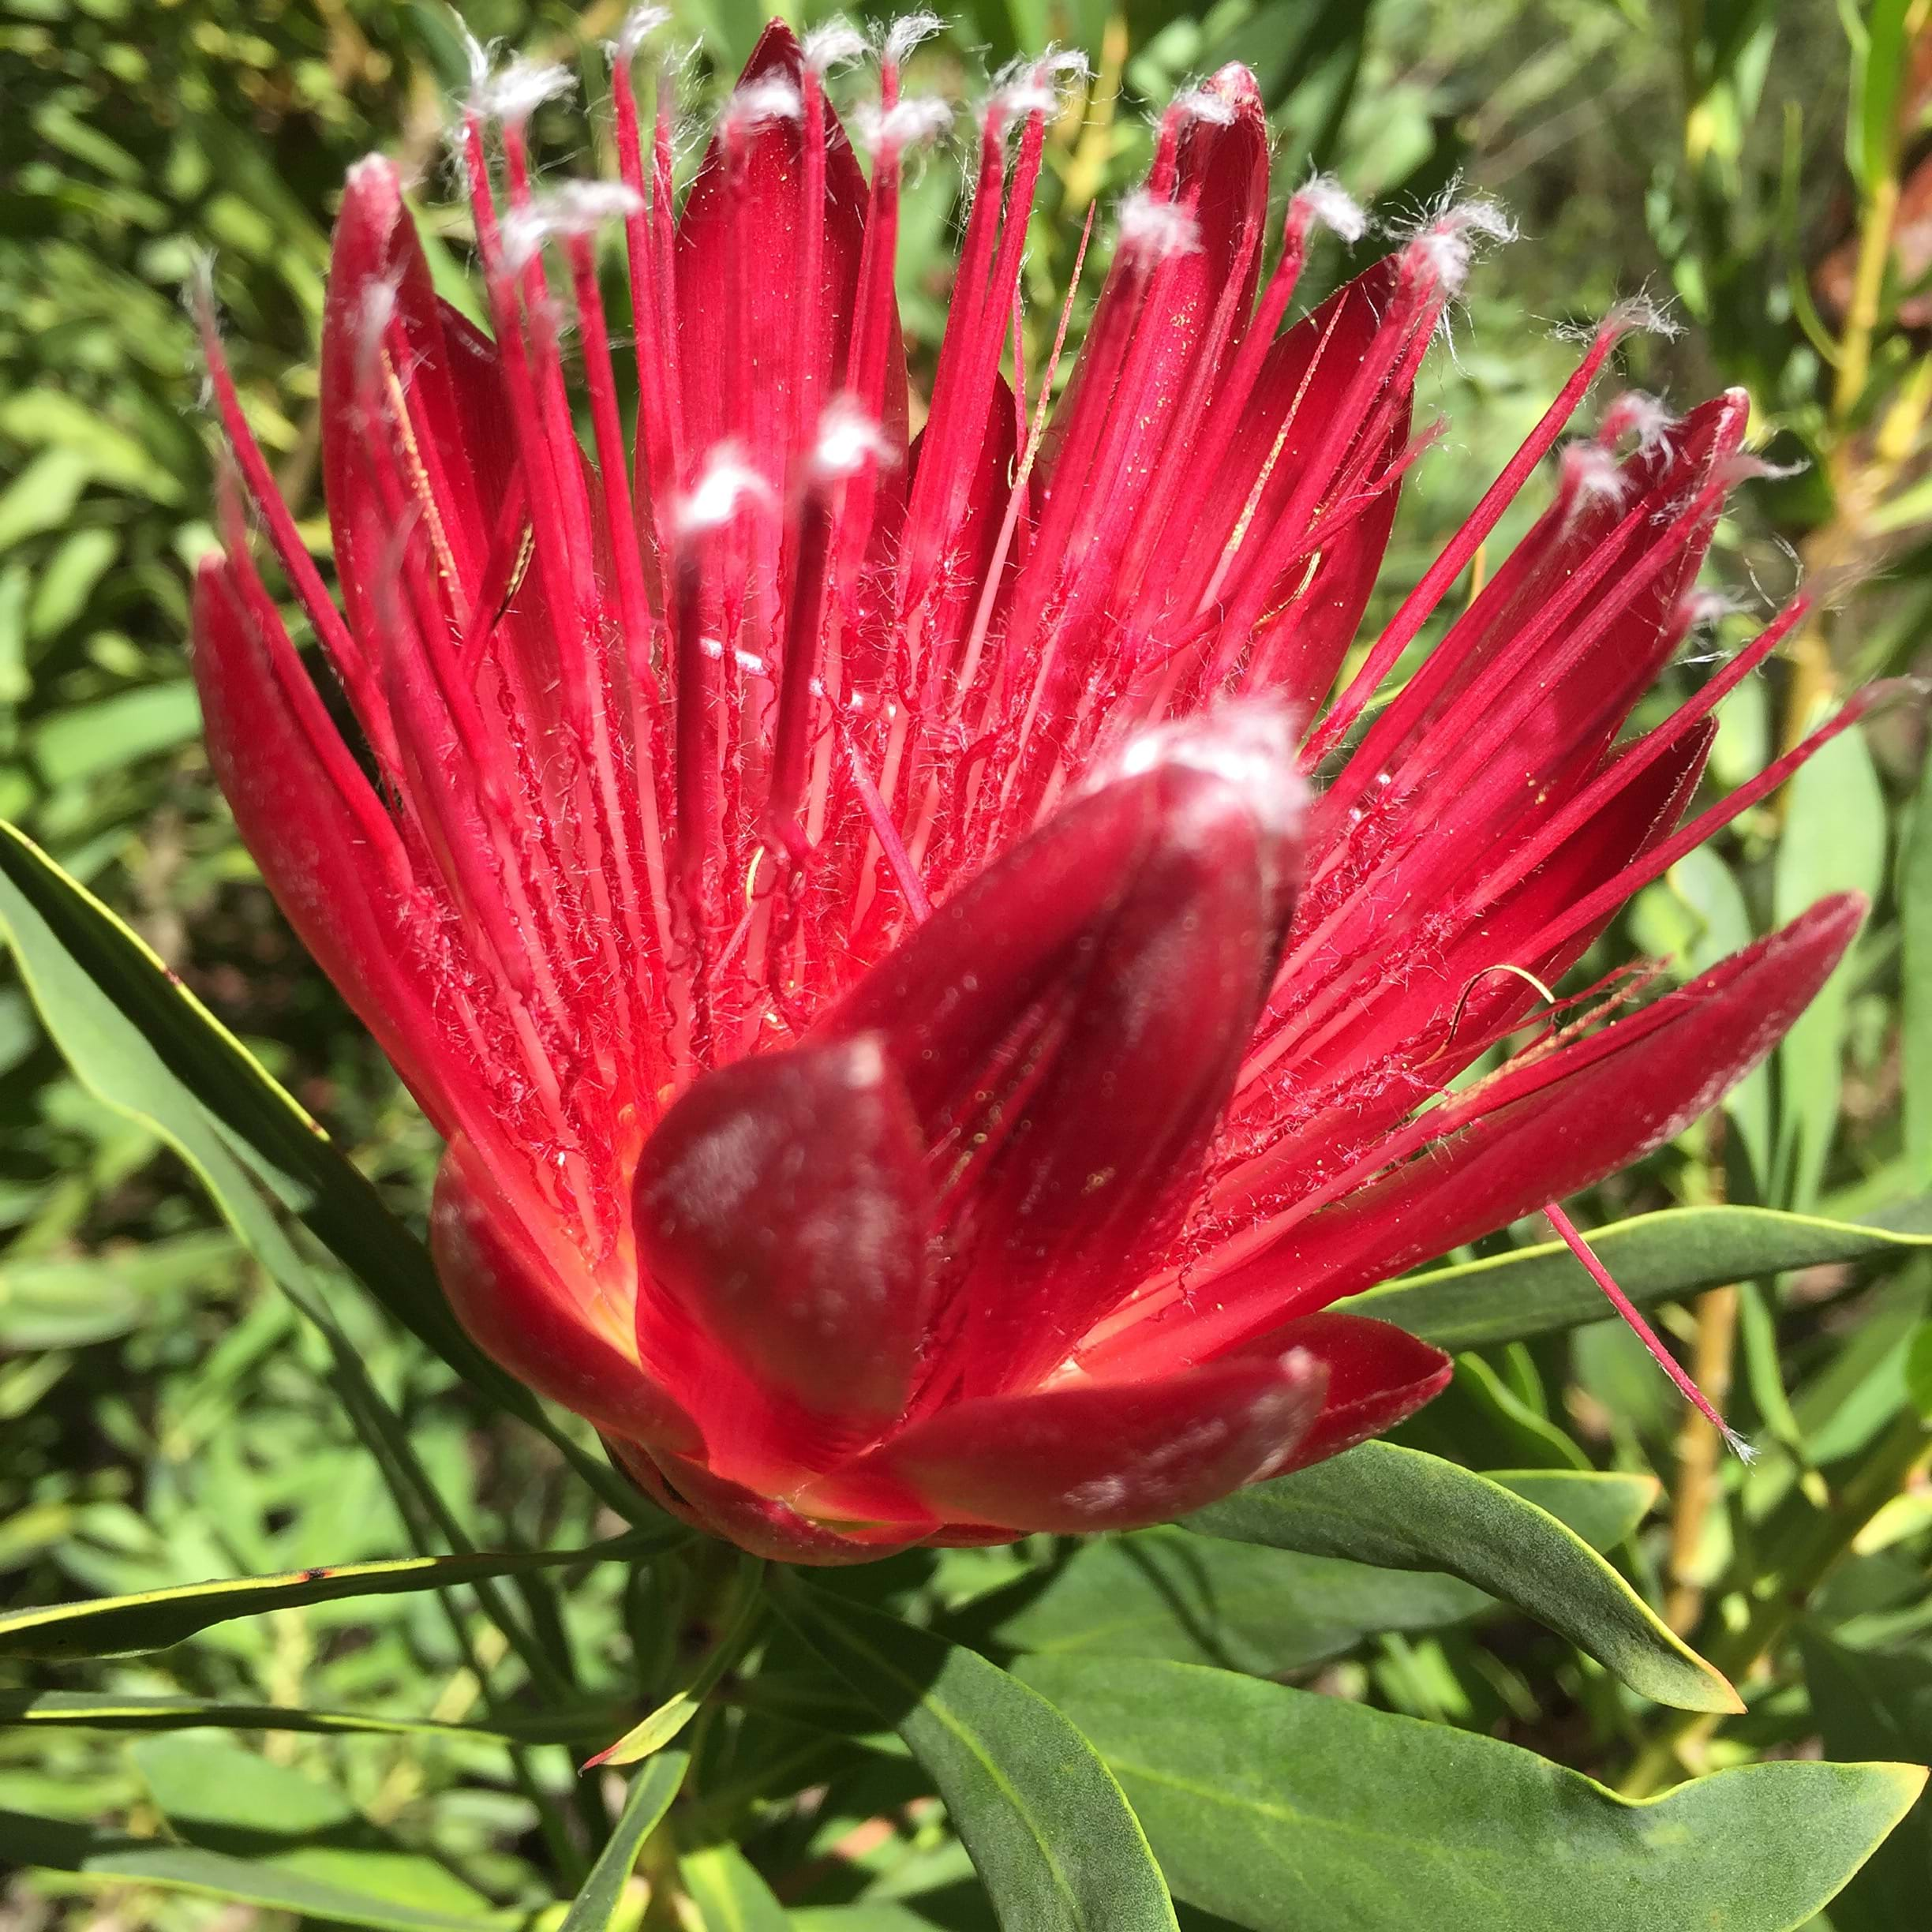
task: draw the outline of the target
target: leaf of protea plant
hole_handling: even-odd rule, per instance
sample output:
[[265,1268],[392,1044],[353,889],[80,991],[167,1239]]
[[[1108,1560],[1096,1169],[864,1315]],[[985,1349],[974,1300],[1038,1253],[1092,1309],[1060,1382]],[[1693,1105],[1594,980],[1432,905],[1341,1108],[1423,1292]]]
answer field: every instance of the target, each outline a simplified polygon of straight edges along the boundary
[[1177,1932],[1172,1904],[1140,1826],[1117,1784],[1083,1736],[1053,1705],[976,1653],[842,1600],[792,1584],[777,1593],[777,1604],[826,1662],[891,1724],[934,1780],[1007,1932]]
[[1728,1713],[1743,1708],[1728,1681],[1682,1642],[1607,1563],[1556,1517],[1496,1482],[1434,1457],[1384,1443],[1368,1443],[1327,1462],[1241,1492],[1186,1518],[1188,1526],[1208,1534],[1398,1569],[1446,1572],[1507,1601],[1569,1638],[1643,1695],[1677,1708]]
[[1604,1932],[1605,1926],[1699,1928],[1699,1932],[1786,1932],[1809,1921],[1863,1863],[1919,1794],[1927,1775],[1920,1765],[1779,1762],[1728,1769],[1642,1803],[1623,1800],[1587,1777],[1492,1739],[1228,1672],[1149,1661],[1126,1672],[1099,1660],[1039,1658],[1020,1667],[1024,1679],[1067,1711],[1120,1779],[1144,1822],[1177,1896],[1255,1932],[1409,1932],[1419,1925],[1514,1932]]
[[598,1855],[586,1880],[565,1915],[560,1932],[604,1932],[615,1922],[628,1881],[645,1842],[663,1820],[680,1788],[690,1762],[687,1753],[665,1751],[638,1773],[631,1780],[617,1825]]
[[[1748,1207],[1717,1206],[1681,1208],[1638,1216],[1590,1231],[1589,1245],[1634,1303],[1648,1305],[1715,1286],[1818,1265],[1900,1256],[1932,1245],[1932,1199],[1926,1197],[1859,1222]],[[1614,1312],[1562,1242],[1551,1241],[1500,1256],[1441,1267],[1374,1289],[1336,1305],[1395,1324],[1447,1350],[1463,1350],[1537,1336],[1614,1317]]]
[[343,1598],[420,1590],[560,1567],[643,1556],[677,1540],[681,1533],[671,1530],[657,1537],[633,1537],[566,1552],[485,1552],[320,1567],[275,1575],[216,1581],[15,1612],[0,1616],[0,1656],[69,1658],[107,1656],[167,1648],[221,1622],[275,1609]]

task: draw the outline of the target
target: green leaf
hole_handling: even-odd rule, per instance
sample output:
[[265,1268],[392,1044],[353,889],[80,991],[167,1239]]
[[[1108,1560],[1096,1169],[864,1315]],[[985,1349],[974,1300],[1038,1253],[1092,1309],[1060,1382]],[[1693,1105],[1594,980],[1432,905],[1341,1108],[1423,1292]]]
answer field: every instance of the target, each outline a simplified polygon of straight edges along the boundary
[[638,1724],[590,1761],[594,1766],[616,1766],[635,1762],[658,1751],[679,1735],[696,1715],[708,1695],[739,1657],[757,1631],[768,1606],[762,1591],[765,1564],[761,1559],[741,1557],[737,1580],[738,1607],[725,1629],[677,1690]]
[[1436,1458],[1383,1442],[1370,1442],[1312,1467],[1244,1490],[1185,1519],[1200,1533],[1397,1569],[1444,1571],[1511,1604],[1571,1640],[1646,1698],[1682,1709],[1730,1713],[1743,1708],[1727,1679],[1685,1646],[1607,1563],[1556,1518],[1497,1483]]
[[[1875,902],[1884,882],[1888,826],[1885,796],[1863,732],[1845,732],[1824,747],[1791,781],[1788,809],[1774,865],[1773,916],[1780,924],[1792,920],[1828,893],[1854,889]],[[1780,1042],[1776,1054],[1778,1098],[1774,1200],[1800,1211],[1814,1208],[1840,1116],[1841,1066],[1848,998],[1861,969],[1856,949],[1837,968]]]
[[601,1707],[478,1723],[447,1723],[432,1719],[338,1710],[236,1703],[184,1695],[114,1694],[103,1692],[0,1690],[0,1725],[147,1732],[221,1727],[233,1730],[440,1736],[521,1743],[579,1740],[597,1735],[608,1726],[608,1713]]
[[597,1857],[587,1878],[564,1917],[560,1932],[608,1932],[642,1846],[669,1810],[689,1765],[687,1754],[665,1751],[633,1778],[616,1825]]
[[1539,1470],[1483,1472],[1488,1481],[1500,1485],[1561,1521],[1595,1550],[1611,1550],[1633,1534],[1661,1494],[1662,1485],[1656,1477],[1631,1473]]
[[[1932,1658],[1900,1652],[1855,1649],[1833,1642],[1817,1629],[1803,1628],[1799,1637],[1807,1686],[1828,1755],[1835,1759],[1878,1753],[1922,1762],[1932,1761]],[[1922,1916],[1932,1881],[1932,1809],[1920,1804],[1897,1833],[1888,1840],[1832,1907],[1834,1932],[1896,1932]]]
[[1054,1706],[978,1654],[844,1601],[787,1580],[775,1601],[808,1642],[899,1734],[934,1781],[1007,1932],[1176,1932],[1172,1904],[1138,1822],[1117,1785],[1083,1737]]
[[1028,1681],[1065,1709],[1092,1740],[1136,1805],[1178,1897],[1256,1932],[1412,1932],[1418,1926],[1505,1932],[1605,1932],[1609,1926],[1723,1932],[1791,1932],[1829,1900],[1906,1812],[1926,1777],[1918,1765],[1772,1762],[1726,1770],[1642,1803],[1626,1801],[1585,1777],[1498,1740],[1259,1680],[1185,1665],[1146,1663],[1129,1672],[1094,1659],[1035,1659],[1020,1667]]
[[67,1659],[166,1649],[221,1622],[276,1609],[343,1598],[420,1590],[563,1566],[638,1557],[672,1539],[668,1531],[662,1537],[632,1537],[567,1552],[485,1552],[316,1567],[275,1575],[216,1581],[0,1614],[0,1656]]
[[33,732],[31,740],[36,760],[50,784],[66,784],[124,767],[140,758],[173,748],[199,736],[201,717],[193,681],[182,678],[147,685],[53,713]]
[[[1455,1578],[1431,1572],[1395,1573],[1359,1563],[1223,1539],[1171,1526],[1081,1541],[1044,1584],[1031,1577],[970,1605],[948,1627],[967,1640],[1032,1653],[1162,1657],[1273,1676],[1346,1653],[1373,1632],[1436,1630],[1496,1608],[1494,1597]],[[1595,1548],[1623,1541],[1641,1518],[1659,1487],[1652,1477],[1533,1471],[1491,1477],[1569,1522]]]
[[635,1521],[655,1515],[634,1488],[590,1455],[545,1414],[530,1393],[485,1357],[454,1320],[423,1247],[392,1215],[371,1183],[339,1151],[320,1127],[120,920],[15,828],[0,822],[0,934],[12,940],[31,994],[49,1032],[83,1084],[110,1106],[154,1126],[188,1162],[239,1234],[286,1289],[302,1278],[299,1260],[240,1168],[238,1155],[278,1199],[309,1226],[395,1317],[472,1385],[547,1436],[605,1501]]
[[0,1809],[0,1865],[69,1871],[105,1885],[138,1884],[203,1895],[339,1923],[376,1927],[385,1932],[497,1932],[520,1923],[515,1915],[455,1913],[418,1907],[269,1863],[196,1848],[139,1840],[117,1832]]
[[687,1854],[681,1862],[681,1874],[686,1888],[698,1908],[703,1932],[788,1932],[788,1916],[765,1881],[734,1844],[717,1844]]
[[[1741,1206],[1687,1208],[1638,1216],[1588,1232],[1590,1245],[1632,1301],[1643,1306],[1714,1286],[1822,1264],[1892,1257],[1932,1245],[1932,1199],[1922,1198],[1861,1222]],[[1448,1350],[1471,1350],[1615,1318],[1609,1304],[1560,1242],[1549,1241],[1497,1256],[1435,1268],[1338,1302],[1337,1308],[1395,1322]]]
[[1901,1035],[1904,1114],[1907,1150],[1916,1181],[1932,1185],[1932,761],[1928,761],[1910,806],[1900,866],[1898,897],[1903,948],[1900,975]]
[[[972,1607],[964,1623],[1005,1650],[1037,1654],[1150,1657],[1208,1664],[1267,1676],[1301,1668],[1350,1651],[1372,1632],[1437,1630],[1494,1607],[1491,1597],[1455,1579],[1440,1574],[1396,1576],[1368,1566],[1194,1534],[1176,1526],[1083,1541],[1043,1588],[1022,1584]],[[1005,1602],[1015,1598],[1021,1607],[1002,1616]]]

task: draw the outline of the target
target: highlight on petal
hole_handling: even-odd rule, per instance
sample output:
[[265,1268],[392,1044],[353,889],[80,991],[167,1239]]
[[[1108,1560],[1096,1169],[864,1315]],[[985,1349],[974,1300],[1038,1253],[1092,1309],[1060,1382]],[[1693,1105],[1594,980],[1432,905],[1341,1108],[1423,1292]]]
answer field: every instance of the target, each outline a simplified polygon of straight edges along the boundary
[[1329,1370],[1312,1355],[1291,1349],[1274,1358],[1216,1363],[1146,1383],[1054,1386],[1033,1393],[957,1401],[908,1428],[873,1455],[826,1479],[802,1500],[826,1516],[889,1517],[912,1500],[944,1517],[961,1518],[1011,1530],[1076,1533],[1129,1529],[1168,1520],[1287,1466],[1320,1414]]

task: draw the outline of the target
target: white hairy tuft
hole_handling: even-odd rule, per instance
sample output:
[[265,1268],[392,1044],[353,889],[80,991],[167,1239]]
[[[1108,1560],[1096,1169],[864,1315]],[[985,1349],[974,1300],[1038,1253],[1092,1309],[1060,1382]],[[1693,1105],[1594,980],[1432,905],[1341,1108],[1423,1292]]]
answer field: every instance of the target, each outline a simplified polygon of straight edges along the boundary
[[825,22],[807,31],[802,40],[802,58],[806,69],[822,77],[834,69],[866,59],[871,49],[864,35],[848,21],[841,18]]
[[1118,220],[1118,246],[1121,252],[1144,255],[1155,260],[1193,253],[1200,247],[1200,225],[1192,213],[1176,202],[1157,200],[1144,191],[1136,191],[1121,203]]
[[1050,117],[1060,110],[1067,89],[1085,82],[1091,75],[1086,54],[1077,51],[1052,49],[1034,61],[1015,61],[1002,69],[996,77],[986,107],[1018,122],[1036,113]]
[[1574,508],[1593,503],[1615,504],[1625,500],[1632,488],[1632,480],[1613,453],[1598,442],[1577,442],[1565,448],[1563,460],[1563,485]]
[[1193,87],[1176,94],[1170,103],[1170,114],[1215,125],[1231,125],[1237,117],[1234,106],[1222,96],[1205,88]]
[[643,4],[628,9],[608,49],[614,63],[629,64],[646,41],[671,21],[672,16],[668,8]]
[[521,271],[552,238],[590,236],[608,223],[623,219],[643,208],[642,198],[622,182],[593,180],[569,182],[506,215],[501,227],[504,264],[512,272]]
[[889,151],[897,152],[936,140],[951,125],[954,111],[950,103],[936,96],[914,96],[902,99],[888,110],[872,103],[856,107],[850,118],[855,131],[867,149],[876,154]]
[[1665,453],[1669,447],[1671,434],[1680,420],[1658,399],[1642,391],[1629,391],[1617,396],[1605,411],[1599,432],[1601,441],[1611,445],[1627,436],[1635,437],[1639,453],[1646,456]]
[[[517,127],[525,125],[538,107],[572,91],[575,83],[571,70],[558,64],[535,62],[522,57],[515,58],[492,73],[488,69],[487,54],[473,41],[471,58],[473,83],[470,102],[471,110],[483,118]],[[477,55],[483,56],[484,66],[477,68]]]
[[822,479],[835,480],[856,474],[869,464],[889,462],[894,453],[878,421],[856,398],[844,394],[833,399],[821,414],[812,459],[812,470]]
[[717,530],[729,523],[747,503],[769,503],[773,496],[770,485],[763,475],[747,462],[743,445],[731,439],[717,444],[707,455],[695,484],[679,504],[676,520],[677,533],[685,537]]
[[1361,240],[1368,230],[1368,215],[1363,206],[1349,194],[1334,176],[1317,173],[1296,191],[1292,200],[1312,221],[1320,223],[1349,245]]
[[903,63],[919,45],[942,32],[945,24],[941,17],[929,11],[918,11],[897,17],[886,31],[881,47],[883,62],[894,66]]
[[736,88],[727,98],[719,116],[720,131],[730,134],[740,134],[769,122],[800,118],[803,107],[798,88],[789,80],[775,76],[755,80]]
[[1428,274],[1451,297],[1458,294],[1465,284],[1480,245],[1483,242],[1506,242],[1516,238],[1515,225],[1499,203],[1482,196],[1443,205],[1410,235],[1407,243]]

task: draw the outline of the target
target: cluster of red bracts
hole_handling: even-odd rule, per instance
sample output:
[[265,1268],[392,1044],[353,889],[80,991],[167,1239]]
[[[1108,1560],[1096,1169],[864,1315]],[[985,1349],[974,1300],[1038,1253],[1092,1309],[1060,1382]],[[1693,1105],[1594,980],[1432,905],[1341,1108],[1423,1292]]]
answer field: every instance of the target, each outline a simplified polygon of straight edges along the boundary
[[[1368,600],[1409,463],[1413,379],[1493,211],[1447,208],[1366,274],[1284,330],[1312,226],[1361,227],[1331,184],[1304,187],[1270,242],[1267,137],[1252,77],[1230,67],[1167,110],[1062,399],[1024,355],[1020,259],[1064,61],[1004,75],[983,108],[972,208],[923,427],[914,441],[893,273],[901,152],[939,118],[899,87],[907,35],[886,43],[863,172],[823,86],[852,39],[772,27],[676,206],[668,114],[639,115],[634,35],[612,64],[620,183],[537,193],[526,133],[551,77],[522,66],[482,82],[461,127],[491,331],[436,296],[393,170],[373,159],[351,174],[335,238],[322,361],[324,481],[344,610],[332,604],[254,445],[211,327],[215,394],[243,482],[364,741],[346,744],[258,575],[238,495],[198,589],[197,665],[215,769],[271,887],[449,1141],[432,1217],[437,1267],[461,1319],[500,1361],[596,1424],[623,1466],[664,1505],[753,1549],[805,1561],[1156,1522],[1388,1428],[1442,1387],[1449,1365],[1417,1339],[1329,1303],[1577,1191],[1677,1134],[1765,1054],[1837,963],[1860,908],[1833,900],[1691,984],[1599,1028],[1537,992],[1577,964],[1631,893],[1785,778],[1807,745],[1687,824],[1719,701],[1774,650],[1789,612],[1662,724],[1626,742],[1623,725],[1700,614],[1693,585],[1727,489],[1749,469],[1735,395],[1674,420],[1630,397],[1560,453],[1549,507],[1365,728],[1368,706],[1567,425],[1634,313],[1608,321],[1532,436],[1331,698]],[[592,229],[623,224],[638,408],[627,432]],[[1448,1091],[1471,1063],[1528,1026],[1534,1037],[1486,1080]]]

